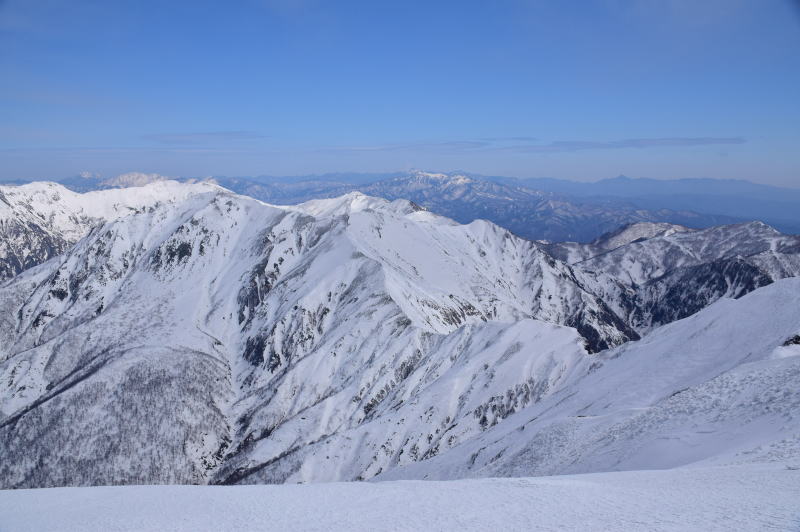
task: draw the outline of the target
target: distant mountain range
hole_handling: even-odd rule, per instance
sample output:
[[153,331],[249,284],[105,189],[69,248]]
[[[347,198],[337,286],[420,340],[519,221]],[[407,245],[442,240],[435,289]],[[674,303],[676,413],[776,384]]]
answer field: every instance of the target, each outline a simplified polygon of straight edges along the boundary
[[[698,228],[756,220],[764,222],[786,233],[800,234],[800,190],[785,189],[732,180],[690,179],[666,181],[620,177],[592,183],[583,183],[551,179],[523,179],[459,173],[435,173],[415,171],[389,174],[331,174],[297,177],[221,177],[207,178],[227,189],[273,204],[288,205],[310,200],[335,197],[354,191],[388,199],[408,199],[432,211],[463,223],[485,218],[525,238],[536,240],[590,242],[605,233],[631,223],[642,222],[662,222]],[[59,182],[77,192],[126,186],[165,178],[157,175],[132,173],[106,180],[96,177],[74,177]],[[182,178],[182,182],[199,179]]]
[[691,179],[661,180],[621,176],[592,183],[583,183],[552,179],[542,179],[486,178],[509,184],[520,183],[524,186],[546,191],[599,201],[605,198],[624,199],[640,208],[655,209],[687,210],[705,214],[716,214],[751,220],[761,220],[785,232],[800,233],[800,188],[784,188],[758,184],[742,180],[720,179]]

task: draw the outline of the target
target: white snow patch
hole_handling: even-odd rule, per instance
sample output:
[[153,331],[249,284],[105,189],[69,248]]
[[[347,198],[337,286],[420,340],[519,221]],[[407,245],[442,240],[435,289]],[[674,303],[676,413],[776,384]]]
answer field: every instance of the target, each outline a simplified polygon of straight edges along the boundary
[[727,531],[796,530],[800,522],[800,471],[772,466],[752,465],[744,467],[727,467],[624,472],[532,478],[467,480],[438,482],[412,481],[373,483],[336,483],[301,485],[217,486],[137,486],[0,491],[0,529],[19,531],[206,531],[283,530],[306,531],[367,530],[473,530],[536,531],[569,530]]

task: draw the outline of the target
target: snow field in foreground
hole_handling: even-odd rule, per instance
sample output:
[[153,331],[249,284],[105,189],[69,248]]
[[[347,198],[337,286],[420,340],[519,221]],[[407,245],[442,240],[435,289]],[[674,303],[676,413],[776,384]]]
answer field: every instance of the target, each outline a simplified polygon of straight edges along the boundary
[[800,530],[800,470],[774,464],[604,473],[550,477],[465,480],[437,482],[415,481],[242,486],[136,486],[0,491],[0,531],[117,531],[306,530],[570,530],[725,531]]

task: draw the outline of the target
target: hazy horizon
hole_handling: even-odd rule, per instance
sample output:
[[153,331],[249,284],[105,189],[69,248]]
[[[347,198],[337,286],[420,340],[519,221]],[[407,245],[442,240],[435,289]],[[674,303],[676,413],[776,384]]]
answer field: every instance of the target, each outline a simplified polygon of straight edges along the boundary
[[410,174],[414,172],[435,173],[455,175],[460,174],[488,178],[504,178],[519,179],[524,181],[549,180],[579,184],[596,184],[622,178],[634,181],[702,181],[739,182],[779,188],[800,190],[800,182],[792,182],[785,185],[776,185],[768,183],[760,183],[754,180],[735,178],[705,177],[669,177],[657,178],[646,176],[630,176],[621,174],[589,180],[585,180],[547,176],[485,174],[461,169],[451,170],[410,168],[406,169],[378,171],[374,172],[345,171],[339,171],[281,175],[264,173],[251,175],[217,174],[211,175],[180,175],[176,174],[168,175],[157,172],[125,171],[120,173],[104,174],[84,171],[71,175],[36,177],[0,177],[0,185],[5,184],[24,183],[42,181],[58,182],[78,178],[109,180],[134,174],[159,176],[158,178],[179,180],[190,179],[195,179],[199,180],[216,178],[257,180],[262,179],[295,179],[299,182],[317,177],[322,178],[328,178],[333,176],[374,178],[402,174]]

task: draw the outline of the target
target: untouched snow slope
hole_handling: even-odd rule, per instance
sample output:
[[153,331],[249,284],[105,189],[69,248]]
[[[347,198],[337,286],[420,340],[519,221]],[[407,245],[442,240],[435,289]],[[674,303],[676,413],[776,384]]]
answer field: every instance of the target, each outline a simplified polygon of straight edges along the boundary
[[800,527],[800,471],[770,466],[663,470],[516,479],[493,479],[440,482],[331,483],[307,485],[210,487],[172,486],[142,486],[0,491],[0,530],[17,532],[120,531],[142,532],[286,530],[301,531],[348,531],[353,530],[394,531],[496,530],[511,531],[688,531],[720,532],[795,531]]
[[684,226],[660,222],[640,222],[626,225],[610,233],[603,235],[593,242],[592,244],[606,250],[612,250],[627,244],[659,236],[665,236],[680,232],[692,231]]
[[579,263],[621,247],[661,236],[668,236],[678,232],[690,232],[694,230],[684,226],[661,222],[637,222],[624,225],[613,231],[602,235],[590,243],[566,242],[544,243],[548,250],[552,255],[571,264]]

